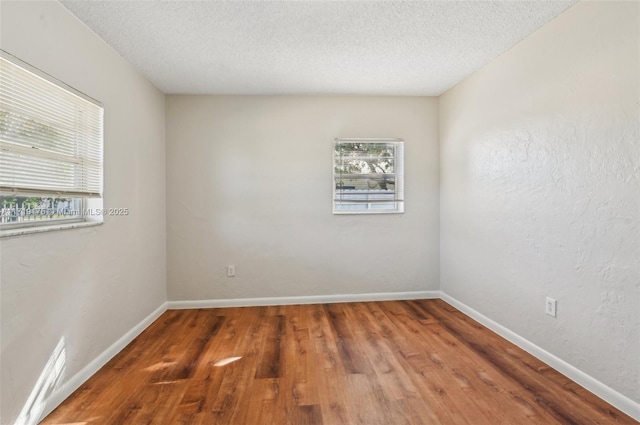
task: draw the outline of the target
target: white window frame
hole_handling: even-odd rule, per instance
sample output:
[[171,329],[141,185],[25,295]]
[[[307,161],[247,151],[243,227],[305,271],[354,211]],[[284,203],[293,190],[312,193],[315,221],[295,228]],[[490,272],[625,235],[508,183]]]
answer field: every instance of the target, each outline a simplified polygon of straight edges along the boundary
[[[17,125],[20,129],[32,127],[19,127],[26,122],[46,122],[48,127],[65,134],[52,143],[50,133],[42,133],[32,136],[26,129],[18,132],[0,129],[0,167],[4,161],[4,170],[0,170],[0,195],[28,197],[81,199],[77,216],[45,220],[37,219],[0,223],[0,237],[101,224],[103,220],[102,214],[88,214],[88,209],[101,211],[103,204],[103,149],[104,109],[101,103],[1,49],[0,51],[0,112],[6,112],[0,123],[9,127]],[[75,119],[70,121],[69,108],[75,108]],[[40,147],[43,137],[49,137],[48,146]],[[38,93],[45,93],[50,103],[46,102]],[[9,118],[12,114],[21,117],[18,121]],[[65,109],[58,109],[62,103],[57,102],[64,102]],[[51,164],[45,167],[41,164]]]
[[[333,144],[332,178],[333,214],[339,215],[344,214],[393,214],[404,213],[404,140],[397,138],[335,138]],[[354,189],[353,193],[337,190],[337,181],[341,182],[351,174],[336,174],[336,165],[341,162],[341,158],[337,155],[338,145],[348,143],[369,144],[388,144],[393,145],[394,155],[394,169],[393,174],[394,187],[393,192],[382,194],[378,191],[364,189],[360,190]],[[365,174],[356,174],[360,180],[367,180]],[[393,197],[384,197],[388,194]]]

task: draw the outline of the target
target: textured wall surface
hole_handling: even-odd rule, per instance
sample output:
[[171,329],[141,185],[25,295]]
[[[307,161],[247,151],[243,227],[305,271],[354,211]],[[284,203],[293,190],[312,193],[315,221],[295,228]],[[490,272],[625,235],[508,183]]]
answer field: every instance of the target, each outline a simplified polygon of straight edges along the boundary
[[[640,403],[640,245],[639,36],[639,2],[581,2],[440,98],[441,196],[441,284],[442,290],[632,399]],[[544,315],[544,300],[547,295],[558,300],[557,319]]]
[[[353,97],[167,96],[167,152],[168,292],[170,300],[185,300],[297,296],[434,290],[439,287],[437,98]],[[386,215],[332,215],[332,142],[335,137],[400,137],[405,139],[405,213]],[[226,278],[226,264],[236,264],[236,278]]]
[[[165,183],[164,96],[57,2],[3,2],[1,6],[0,38],[1,48],[102,102],[105,109],[105,207],[126,207],[131,211],[128,217],[106,217],[103,226],[30,235],[0,240],[0,331],[1,341],[0,370],[1,380],[0,407],[2,424],[13,424],[58,344],[62,342],[65,356],[62,380],[66,381],[163,303],[166,299],[165,276]],[[31,403],[35,412],[39,404]]]
[[[166,300],[165,280],[170,300],[183,300],[435,290],[440,286],[447,293],[640,403],[640,187],[638,2],[581,2],[442,97],[439,120],[437,99],[390,97],[266,97],[168,96],[165,176],[165,97],[56,2],[1,2],[0,47],[105,103],[105,206],[130,208],[129,217],[106,217],[103,226],[0,240],[0,423],[14,423],[55,348],[64,342],[64,380],[70,378]],[[335,137],[403,137],[406,142],[406,213],[401,215],[335,216],[331,214],[331,140]],[[558,298],[558,318],[543,314],[544,296]],[[225,265],[236,264],[237,278],[225,278]]]

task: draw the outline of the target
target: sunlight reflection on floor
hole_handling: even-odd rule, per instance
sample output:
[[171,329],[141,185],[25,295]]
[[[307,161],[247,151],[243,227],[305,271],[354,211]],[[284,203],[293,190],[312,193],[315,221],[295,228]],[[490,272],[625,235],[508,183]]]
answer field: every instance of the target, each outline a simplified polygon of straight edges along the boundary
[[221,360],[215,363],[214,366],[219,367],[224,366],[231,363],[236,361],[242,358],[243,357],[230,357]]
[[177,363],[178,362],[172,361],[174,362],[159,362],[155,364],[143,369],[145,371],[153,372],[156,371],[166,368],[173,365]]

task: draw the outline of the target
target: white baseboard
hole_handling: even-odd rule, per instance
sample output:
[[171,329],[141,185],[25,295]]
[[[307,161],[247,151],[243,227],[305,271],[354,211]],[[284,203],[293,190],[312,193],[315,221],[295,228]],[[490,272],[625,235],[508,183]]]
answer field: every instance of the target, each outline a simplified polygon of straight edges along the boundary
[[40,416],[39,421],[43,419],[50,413],[111,359],[122,350],[141,333],[163,313],[167,310],[167,303],[165,302],[99,355],[91,362],[59,387],[54,390],[50,396],[46,399],[43,411]]
[[173,301],[168,301],[168,309],[216,308],[231,307],[262,306],[313,304],[350,302],[381,301],[440,298],[440,291],[434,291],[397,292],[329,295],[304,296],[286,297],[251,298],[229,299],[195,300]]
[[512,331],[480,313],[472,308],[447,294],[442,292],[440,298],[470,317],[496,333],[540,360],[572,380],[633,418],[640,421],[640,404],[632,400],[570,364],[545,350]]
[[47,399],[40,419],[44,418],[121,350],[143,331],[167,309],[212,308],[308,304],[399,300],[440,298],[470,317],[558,371],[596,395],[640,422],[640,404],[612,389],[601,382],[489,318],[463,303],[443,292],[436,290],[430,291],[380,293],[330,295],[287,297],[199,300],[171,301],[165,302],[80,371],[54,391]]

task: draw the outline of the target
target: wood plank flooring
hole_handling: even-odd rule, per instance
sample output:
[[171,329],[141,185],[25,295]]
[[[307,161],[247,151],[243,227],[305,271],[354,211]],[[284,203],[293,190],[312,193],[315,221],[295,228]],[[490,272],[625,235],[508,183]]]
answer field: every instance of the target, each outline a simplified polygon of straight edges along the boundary
[[[405,301],[167,311],[145,331],[44,420],[42,424],[177,424],[200,425],[222,424],[245,425],[278,424],[304,425],[309,424],[343,425],[502,424],[638,424],[634,420],[471,319],[441,300]],[[223,366],[215,366],[217,362],[232,357],[242,358]]]

